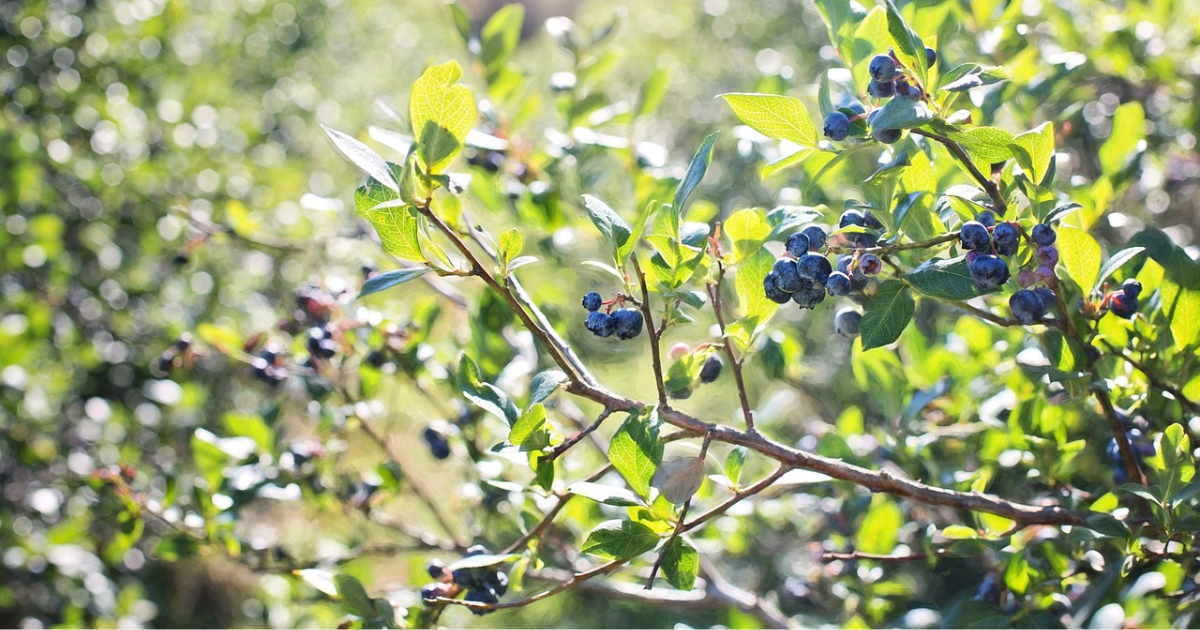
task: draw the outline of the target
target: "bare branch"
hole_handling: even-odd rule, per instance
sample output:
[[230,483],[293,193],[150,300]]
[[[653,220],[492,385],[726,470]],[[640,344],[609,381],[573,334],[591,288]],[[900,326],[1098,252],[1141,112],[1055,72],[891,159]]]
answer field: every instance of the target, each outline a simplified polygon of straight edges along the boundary
[[738,358],[726,333],[726,327],[721,299],[721,284],[725,271],[718,252],[714,252],[718,270],[716,282],[707,286],[708,292],[721,334],[723,348],[728,359],[733,373],[741,407],[747,430],[751,432],[756,431],[754,421],[753,412],[748,400],[747,391],[744,382],[742,368],[742,363]]
[[996,183],[982,173],[967,154],[961,145],[947,137],[933,132],[911,129],[911,133],[927,137],[937,141],[945,146],[989,195],[995,205],[996,213],[1000,216],[1004,216],[1007,212],[1007,204]]
[[[659,345],[659,337],[662,331],[656,331],[653,324],[653,314],[649,305],[649,295],[645,277],[635,255],[631,260],[641,288],[642,298],[641,310],[650,342],[652,354],[652,365],[658,392],[659,406],[664,409],[668,408],[665,386],[663,380],[663,372]],[[662,326],[665,328],[665,318]]]

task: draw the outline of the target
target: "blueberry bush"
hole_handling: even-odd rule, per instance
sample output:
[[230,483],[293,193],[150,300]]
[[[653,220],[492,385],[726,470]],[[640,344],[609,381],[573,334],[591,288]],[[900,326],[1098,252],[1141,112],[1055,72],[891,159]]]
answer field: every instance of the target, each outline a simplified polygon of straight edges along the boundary
[[[1199,599],[1200,489],[1193,446],[1200,427],[1200,272],[1191,243],[1196,209],[1196,63],[1164,51],[1199,49],[1196,6],[971,2],[767,3],[762,7],[712,0],[678,14],[642,7],[533,21],[519,3],[477,20],[456,3],[428,11],[439,38],[376,86],[344,86],[346,99],[318,100],[296,77],[338,72],[327,56],[303,52],[327,39],[355,49],[353,34],[319,18],[328,6],[276,3],[251,32],[297,66],[286,78],[230,65],[273,113],[238,113],[238,90],[179,125],[180,82],[192,75],[108,65],[103,22],[158,24],[139,2],[112,9],[51,3],[42,18],[4,3],[9,52],[5,187],[3,399],[0,618],[14,626],[77,625],[780,627],[1189,627]],[[173,55],[215,44],[191,30],[167,36]],[[694,48],[684,54],[638,39],[655,27]],[[336,110],[376,108],[379,123],[345,127]],[[107,90],[81,98],[75,61]],[[319,190],[265,217],[258,210],[307,187]],[[62,47],[34,54],[44,27],[59,31]],[[340,154],[356,172],[308,165]],[[149,33],[124,54],[148,56]],[[255,185],[252,165],[278,178]],[[633,42],[647,57],[620,55]]]

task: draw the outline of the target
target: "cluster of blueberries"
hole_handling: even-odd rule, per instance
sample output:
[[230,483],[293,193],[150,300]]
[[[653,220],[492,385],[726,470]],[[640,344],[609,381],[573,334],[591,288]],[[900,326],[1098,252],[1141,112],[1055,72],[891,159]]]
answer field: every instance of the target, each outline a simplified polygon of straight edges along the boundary
[[643,317],[640,311],[634,308],[620,308],[610,313],[599,311],[605,303],[599,293],[592,291],[583,296],[582,305],[589,313],[584,326],[597,337],[607,337],[615,335],[618,339],[625,340],[633,339],[641,333],[643,326]]
[[284,361],[285,357],[283,353],[269,345],[260,351],[254,358],[251,365],[253,378],[272,386],[277,386],[287,380],[289,372]]
[[[435,582],[424,586],[421,592],[423,600],[432,600],[442,596],[452,598],[462,591],[466,591],[465,600],[495,605],[507,591],[509,581],[507,574],[496,566],[462,568],[451,571],[440,561],[435,559],[427,562],[426,569]],[[467,549],[466,558],[490,553],[488,549],[481,545],[475,545]],[[492,611],[471,609],[474,614],[482,615]]]
[[1121,288],[1106,295],[1102,303],[1112,313],[1122,318],[1129,319],[1136,313],[1139,307],[1138,299],[1142,290],[1141,282],[1131,278],[1124,281]]
[[[879,99],[897,97],[920,101],[925,96],[921,88],[911,83],[894,52],[890,50],[889,54],[875,55],[869,64],[868,69],[871,78],[868,84],[867,91],[870,96]],[[852,102],[846,106],[829,113],[824,120],[823,132],[826,137],[834,141],[841,141],[851,134],[854,123],[866,116],[866,126],[870,128],[870,136],[881,143],[890,144],[897,142],[902,137],[902,130],[897,128],[877,127],[873,124],[879,110],[874,110],[868,116],[861,102]],[[925,48],[927,65],[931,67],[937,62],[937,53],[931,48]]]

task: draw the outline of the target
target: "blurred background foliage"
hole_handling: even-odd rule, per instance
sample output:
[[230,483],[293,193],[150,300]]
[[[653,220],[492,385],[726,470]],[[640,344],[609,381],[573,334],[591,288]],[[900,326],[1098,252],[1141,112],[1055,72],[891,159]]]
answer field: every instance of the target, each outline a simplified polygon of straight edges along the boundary
[[[347,0],[10,0],[2,2],[0,156],[0,626],[337,626],[347,610],[290,570],[333,566],[399,607],[418,608],[427,549],[405,551],[407,527],[438,529],[436,519],[405,490],[411,481],[432,489],[457,519],[457,535],[502,548],[518,535],[521,513],[538,508],[527,467],[491,456],[497,421],[467,407],[452,384],[458,353],[467,348],[486,375],[519,399],[538,364],[530,336],[513,326],[508,308],[472,284],[448,278],[355,302],[365,268],[392,269],[348,191],[359,176],[332,151],[319,124],[344,130],[403,129],[387,110],[407,111],[407,89],[428,63],[457,58],[481,103],[481,129],[512,142],[506,156],[479,149],[470,158],[472,199],[463,210],[496,233],[518,224],[541,263],[522,273],[534,297],[602,380],[630,395],[654,399],[644,345],[604,345],[582,331],[578,295],[612,281],[579,259],[603,257],[578,195],[596,193],[630,218],[647,198],[666,196],[702,137],[720,128],[716,157],[688,219],[711,222],[744,207],[786,204],[839,208],[874,161],[865,153],[809,188],[817,164],[760,179],[781,149],[736,122],[715,95],[735,91],[783,92],[816,103],[818,77],[841,63],[811,0],[614,3],[530,1],[512,57],[490,67],[480,61],[479,28],[500,6],[480,0],[455,11],[440,2]],[[1099,417],[1057,401],[1013,356],[1027,341],[1022,329],[1001,329],[924,304],[897,353],[858,354],[830,332],[833,310],[782,313],[749,365],[748,380],[763,431],[797,445],[868,467],[893,466],[930,483],[964,489],[979,481],[997,495],[1067,497],[1074,486],[1097,498],[1113,488]],[[973,120],[1020,132],[1050,119],[1057,133],[1059,180],[1110,251],[1152,224],[1193,255],[1200,206],[1197,95],[1200,78],[1200,4],[1183,1],[919,1],[906,6],[911,23],[936,45],[947,68],[967,60],[1004,65],[1014,81],[972,96]],[[1060,606],[1115,604],[1128,623],[1157,627],[1191,615],[1191,608],[1146,593],[1180,589],[1182,565],[1166,562],[1138,569],[1157,578],[1125,581],[1049,532],[1027,562],[1027,587],[1007,569],[1008,552],[901,567],[821,563],[821,550],[921,547],[926,524],[956,518],[920,505],[902,513],[832,482],[771,493],[696,533],[700,553],[719,559],[731,582],[772,599],[807,625],[1056,625]],[[685,611],[621,601],[584,590],[478,619],[455,607],[441,620],[448,625],[618,627],[759,625],[731,606]],[[304,289],[329,298],[341,324],[338,359],[326,368],[306,368]],[[1113,363],[1118,401],[1157,427],[1192,417]],[[739,422],[728,376],[677,405],[715,421]],[[254,356],[266,343],[295,358],[291,377],[277,387],[251,379]],[[603,516],[600,507],[577,500],[563,515],[566,531],[549,542],[565,547]],[[1008,590],[1040,595],[1013,609],[971,600],[1002,574]],[[420,437],[432,420],[448,434],[453,457],[437,461]],[[381,447],[358,430],[369,420],[414,479],[396,479]],[[708,321],[672,330],[665,344],[709,340]],[[561,461],[560,478],[579,479],[600,459]],[[1065,584],[1054,569],[1088,561],[1092,577]],[[563,423],[590,417],[564,399],[552,411]],[[375,130],[359,135],[386,153],[397,137]],[[955,166],[937,164],[939,186],[963,182]],[[365,545],[394,545],[388,553],[348,559]],[[1114,113],[1130,103],[1138,110],[1115,132]],[[1179,358],[1172,374],[1190,375],[1195,355]],[[767,472],[766,462],[750,460],[744,479]]]

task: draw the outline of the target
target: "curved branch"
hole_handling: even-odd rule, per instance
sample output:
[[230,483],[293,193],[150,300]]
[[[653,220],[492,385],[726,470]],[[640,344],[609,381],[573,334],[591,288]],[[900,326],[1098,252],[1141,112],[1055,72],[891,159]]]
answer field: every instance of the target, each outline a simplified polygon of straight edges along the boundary
[[1004,216],[1007,212],[1008,206],[996,183],[982,173],[967,154],[961,145],[947,137],[936,133],[917,129],[913,129],[909,131],[914,134],[924,136],[937,141],[946,147],[989,195],[993,201],[997,215]]

